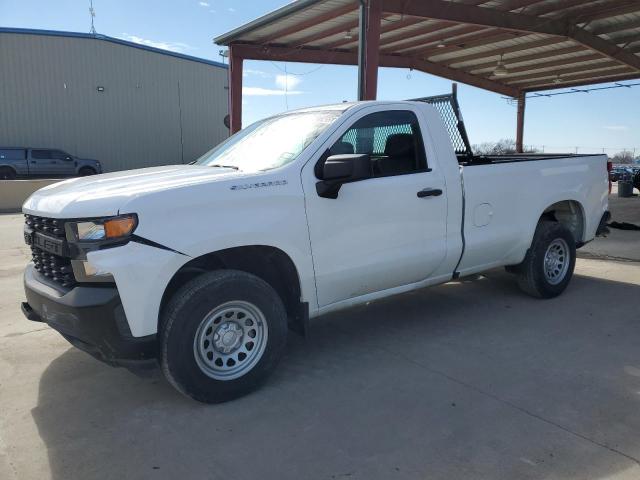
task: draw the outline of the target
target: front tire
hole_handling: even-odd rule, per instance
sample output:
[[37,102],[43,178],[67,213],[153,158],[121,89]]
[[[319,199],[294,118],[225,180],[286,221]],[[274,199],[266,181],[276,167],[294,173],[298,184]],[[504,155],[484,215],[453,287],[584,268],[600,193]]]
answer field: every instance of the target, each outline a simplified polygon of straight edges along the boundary
[[557,222],[542,220],[537,226],[532,244],[523,261],[516,269],[520,288],[529,295],[540,298],[552,298],[561,294],[566,288],[572,276],[575,267],[576,253],[575,240],[572,233],[565,227]]
[[88,176],[95,175],[97,172],[92,168],[88,167],[84,167],[79,170],[79,176]]
[[286,310],[279,296],[268,283],[249,273],[233,270],[222,270],[200,275],[179,289],[169,302],[163,313],[160,333],[162,370],[170,383],[182,393],[196,400],[207,403],[220,403],[240,397],[256,389],[274,368],[284,352],[288,328]]

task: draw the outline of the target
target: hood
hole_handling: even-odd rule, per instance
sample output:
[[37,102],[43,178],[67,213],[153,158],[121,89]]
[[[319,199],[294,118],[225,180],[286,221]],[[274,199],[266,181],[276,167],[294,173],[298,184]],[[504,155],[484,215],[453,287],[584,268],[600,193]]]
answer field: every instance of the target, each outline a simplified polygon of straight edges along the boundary
[[232,169],[190,165],[177,165],[173,166],[154,167],[70,179],[52,184],[37,191],[28,198],[23,206],[23,213],[56,218],[78,218],[116,215],[125,203],[137,197],[150,193],[238,177],[243,175]]

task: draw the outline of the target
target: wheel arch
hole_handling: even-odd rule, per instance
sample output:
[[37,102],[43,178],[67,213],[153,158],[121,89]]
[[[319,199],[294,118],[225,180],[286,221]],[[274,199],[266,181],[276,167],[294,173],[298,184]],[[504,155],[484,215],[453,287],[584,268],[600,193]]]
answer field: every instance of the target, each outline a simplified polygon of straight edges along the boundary
[[12,165],[8,164],[0,164],[0,171],[5,170],[9,170],[13,172],[14,176],[17,176],[17,172],[16,168]]
[[[201,274],[215,270],[228,269],[238,270],[253,274],[270,284],[281,298],[286,309],[290,328],[300,334],[305,334],[308,322],[308,304],[302,302],[301,283],[298,269],[289,255],[279,248],[266,245],[247,245],[218,250],[193,258],[176,271],[166,287],[162,297],[160,308],[161,313],[171,297],[180,287]],[[158,324],[158,331],[162,327]]]
[[555,202],[544,209],[539,216],[537,222],[544,219],[556,221],[564,226],[572,233],[578,247],[584,242],[584,238],[586,225],[586,220],[584,208],[580,201],[573,199],[566,199]]
[[78,168],[77,173],[80,174],[84,171],[91,171],[94,175],[98,173],[96,168],[93,167],[89,165],[83,165]]

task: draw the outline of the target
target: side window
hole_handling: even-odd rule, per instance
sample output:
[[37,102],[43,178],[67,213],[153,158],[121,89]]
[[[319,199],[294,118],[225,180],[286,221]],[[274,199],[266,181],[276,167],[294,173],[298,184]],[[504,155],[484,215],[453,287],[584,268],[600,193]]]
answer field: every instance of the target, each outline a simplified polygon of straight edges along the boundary
[[330,154],[367,154],[371,157],[373,176],[378,177],[408,174],[427,170],[427,162],[417,118],[413,112],[405,110],[375,112],[360,119],[330,148]]
[[37,159],[51,159],[51,154],[49,150],[38,150],[34,149],[33,151],[32,149],[32,158]]
[[26,150],[22,149],[6,149],[4,150],[0,150],[0,159],[17,160],[24,160],[26,157]]
[[52,159],[63,160],[65,160],[69,155],[66,153],[62,151],[58,150],[51,150],[50,153]]

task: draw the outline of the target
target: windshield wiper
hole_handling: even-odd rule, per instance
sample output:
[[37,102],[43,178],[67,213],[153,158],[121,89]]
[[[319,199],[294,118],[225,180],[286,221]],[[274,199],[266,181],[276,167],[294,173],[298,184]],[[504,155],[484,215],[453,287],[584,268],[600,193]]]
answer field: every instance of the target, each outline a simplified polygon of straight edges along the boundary
[[208,166],[213,167],[224,168],[228,168],[238,171],[236,170],[240,170],[240,168],[236,166],[230,165],[213,164]]

